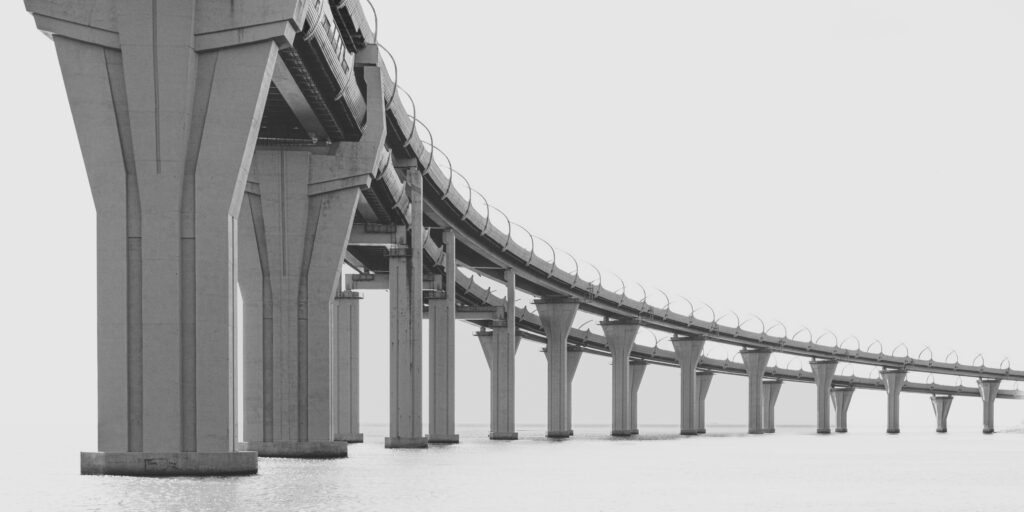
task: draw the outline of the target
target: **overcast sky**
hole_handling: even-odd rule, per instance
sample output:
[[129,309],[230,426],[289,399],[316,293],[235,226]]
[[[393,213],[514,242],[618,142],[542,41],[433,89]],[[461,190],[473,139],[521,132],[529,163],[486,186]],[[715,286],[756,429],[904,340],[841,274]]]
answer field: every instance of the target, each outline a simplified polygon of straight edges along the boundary
[[[992,366],[1006,355],[1024,369],[1024,349],[1017,325],[1024,303],[1021,180],[1024,158],[1024,5],[1019,2],[756,0],[595,2],[591,1],[507,2],[378,0],[380,40],[397,58],[400,84],[416,99],[417,112],[460,172],[511,218],[557,246],[626,280],[707,302],[721,312],[754,313],[815,331],[882,341],[887,351],[905,342],[912,356],[930,345],[938,359],[954,348],[965,363],[981,351]],[[95,442],[95,225],[92,201],[52,44],[36,30],[20,2],[2,2],[9,43],[6,122],[2,124],[7,198],[0,205],[3,233],[5,362],[0,382],[6,409],[19,411],[3,428],[40,435],[42,424]],[[363,417],[366,422],[384,422],[387,414],[387,297],[371,293],[363,304]],[[461,326],[457,343],[458,421],[487,423],[486,364],[470,328]],[[586,356],[577,375],[574,418],[579,424],[610,422],[610,367],[607,359]],[[526,343],[518,355],[518,418],[521,423],[543,423],[546,377],[538,345]],[[678,422],[678,371],[650,370],[641,390],[640,423]],[[744,423],[746,394],[742,378],[721,377],[711,386],[709,422]],[[813,386],[786,384],[777,411],[778,423],[814,423]],[[862,391],[852,401],[851,426],[884,428],[884,394]],[[980,401],[958,398],[951,410],[950,425],[980,427]],[[906,397],[903,423],[926,425],[933,421],[926,396]],[[1024,418],[1024,403],[999,403],[997,424],[1019,424]]]

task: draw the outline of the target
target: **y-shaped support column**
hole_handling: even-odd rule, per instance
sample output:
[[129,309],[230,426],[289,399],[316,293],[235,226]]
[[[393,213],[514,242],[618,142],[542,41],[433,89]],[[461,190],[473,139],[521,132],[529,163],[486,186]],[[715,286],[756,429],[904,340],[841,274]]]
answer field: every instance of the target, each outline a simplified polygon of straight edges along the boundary
[[706,433],[705,418],[705,410],[706,398],[715,373],[708,371],[701,371],[696,374],[698,390],[697,423],[698,427],[697,431],[699,435]]
[[481,331],[478,335],[490,369],[491,412],[489,438],[495,440],[518,440],[518,434],[515,430],[515,357],[520,341],[516,332],[515,313],[516,275],[510,270],[506,270],[504,274],[506,285],[506,299],[503,312],[504,320],[494,322],[492,332]]
[[949,395],[941,396],[932,395],[931,400],[936,418],[936,432],[941,433],[947,433],[947,420],[950,408],[954,397]]
[[763,428],[763,433],[775,433],[775,423],[774,408],[777,401],[780,390],[783,383],[781,380],[769,380],[763,382],[763,407],[764,411]]
[[851,387],[834,387],[831,392],[832,401],[836,411],[836,433],[847,433],[847,415],[849,407],[855,388]]
[[822,434],[831,434],[830,415],[831,407],[829,401],[832,382],[837,366],[837,361],[833,360],[817,360],[809,362],[814,376],[816,388],[817,428],[817,433]]
[[639,434],[638,425],[638,391],[642,381],[648,363],[640,360],[634,360],[629,362],[630,368],[630,410],[629,429],[633,435]]
[[763,349],[755,349],[751,350],[744,350],[740,352],[748,377],[748,434],[763,434],[763,389],[762,382],[764,374],[771,352]]
[[983,434],[991,434],[995,432],[994,427],[994,407],[1000,384],[1000,379],[978,379],[978,385],[981,398],[983,402]]
[[630,377],[631,368],[629,359],[639,327],[639,322],[635,320],[624,321],[606,320],[601,325],[612,356],[612,436],[628,436],[634,434],[630,421],[632,410],[631,406],[632,384]]
[[359,302],[362,298],[359,293],[351,291],[340,291],[334,301],[335,314],[334,319],[336,375],[335,440],[356,443],[363,442],[363,435],[360,431],[359,407]]
[[696,368],[700,359],[705,340],[699,337],[677,336],[671,338],[677,360],[679,364],[681,376],[681,422],[680,431],[681,435],[697,435],[699,430],[697,421],[698,397],[699,391],[696,376]]
[[569,388],[567,338],[580,303],[576,300],[568,297],[554,297],[535,301],[542,325],[547,336],[548,386],[548,408],[547,437],[556,438],[563,438],[571,435],[571,427],[569,417]]
[[896,434],[900,432],[899,409],[900,393],[905,382],[907,374],[906,370],[884,370],[879,373],[883,380],[887,394],[887,433]]
[[97,233],[98,452],[81,454],[82,474],[155,475],[216,475],[256,473],[256,453],[236,451],[235,391],[237,239],[237,218],[279,45],[288,45],[301,22],[276,13],[301,11],[297,7],[276,10],[275,18],[262,18],[268,11],[253,12],[243,20],[208,2],[71,2],[63,0],[36,0],[26,3],[38,25],[54,42],[95,205]]
[[454,231],[449,229],[444,232],[445,258],[445,269],[444,292],[431,295],[428,301],[429,327],[430,331],[429,342],[429,429],[428,440],[432,443],[459,443],[459,437],[455,432],[455,349],[454,345],[456,306],[455,297],[456,257],[456,239]]

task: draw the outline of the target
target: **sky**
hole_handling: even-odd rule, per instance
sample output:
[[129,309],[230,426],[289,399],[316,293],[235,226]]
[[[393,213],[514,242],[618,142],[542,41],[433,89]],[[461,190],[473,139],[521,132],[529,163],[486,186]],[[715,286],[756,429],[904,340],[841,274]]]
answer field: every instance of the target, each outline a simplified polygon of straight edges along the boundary
[[[1024,305],[1024,246],[1020,234],[1024,122],[1024,5],[1011,1],[916,1],[756,0],[495,3],[464,0],[408,1],[378,0],[379,40],[396,57],[399,82],[415,99],[418,115],[460,172],[510,218],[561,249],[624,279],[633,294],[638,283],[709,303],[717,310],[780,320],[790,327],[880,341],[888,352],[903,342],[912,356],[929,346],[938,360],[954,349],[963,363],[982,353],[991,366],[1008,356],[1014,367],[1024,367],[1017,320]],[[19,70],[0,85],[8,102],[2,136],[7,171],[0,217],[6,241],[3,318],[7,340],[0,386],[8,415],[0,430],[27,440],[54,434],[81,436],[84,450],[95,444],[95,222],[92,202],[52,43],[36,30],[20,2],[3,2],[0,11],[8,21],[8,70]],[[387,417],[387,295],[369,292],[362,308],[362,416],[366,423],[384,423]],[[485,424],[488,418],[486,365],[470,326],[459,326],[457,342],[457,422]],[[573,384],[576,423],[610,424],[611,363],[605,358],[585,356]],[[517,418],[521,424],[545,422],[545,367],[539,344],[524,343],[517,358]],[[640,424],[672,424],[678,421],[679,377],[674,368],[650,368],[640,392]],[[708,422],[740,424],[746,420],[745,378],[719,376],[708,397]],[[778,424],[813,424],[814,398],[812,385],[785,384],[775,412]],[[884,428],[884,393],[861,390],[851,402],[850,428]],[[950,427],[980,428],[980,400],[957,398],[951,412]],[[924,394],[904,397],[904,425],[932,425],[931,407]],[[999,402],[997,426],[1024,422],[1024,402]]]

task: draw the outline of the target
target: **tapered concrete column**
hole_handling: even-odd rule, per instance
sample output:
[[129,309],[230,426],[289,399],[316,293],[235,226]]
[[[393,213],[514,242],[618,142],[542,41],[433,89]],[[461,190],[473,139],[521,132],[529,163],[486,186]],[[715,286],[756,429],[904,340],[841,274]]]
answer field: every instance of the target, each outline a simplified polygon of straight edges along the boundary
[[630,377],[630,363],[629,359],[639,327],[639,322],[635,320],[623,321],[609,320],[600,323],[612,357],[612,436],[628,436],[634,434],[630,421],[633,410],[631,406],[632,384]]
[[753,350],[744,350],[740,352],[748,377],[748,434],[763,434],[763,389],[762,382],[766,366],[771,352],[767,350],[757,349]]
[[763,408],[764,412],[763,425],[763,433],[775,433],[775,423],[774,408],[777,401],[780,390],[783,383],[781,380],[768,380],[763,382]]
[[547,336],[548,381],[548,408],[547,437],[563,438],[571,435],[569,392],[569,387],[567,338],[580,303],[576,300],[568,297],[555,297],[535,301],[542,325]]
[[948,395],[944,396],[940,396],[932,395],[931,401],[936,418],[936,432],[941,433],[947,433],[947,422],[948,414],[954,397]]
[[900,393],[905,382],[907,374],[906,370],[882,370],[880,375],[884,383],[887,394],[887,433],[896,434],[900,432],[899,415],[900,414],[899,405]]
[[809,362],[814,376],[816,388],[817,428],[817,433],[822,434],[831,434],[830,415],[831,407],[829,401],[832,382],[837,366],[837,361],[831,360],[817,360]]
[[1001,380],[997,379],[978,379],[978,385],[981,398],[983,402],[983,434],[991,434],[995,432],[994,427],[994,408]]
[[697,430],[698,434],[702,434],[706,433],[705,418],[705,405],[706,399],[714,373],[709,371],[704,371],[696,373],[698,392],[697,419]]
[[[348,397],[342,398],[337,383],[353,364],[350,359],[353,337],[348,347],[339,347],[335,335],[348,328],[340,323],[357,321],[357,317],[338,318],[334,302],[340,290],[342,267],[361,191],[369,187],[380,161],[385,158],[384,139],[386,133],[380,71],[376,66],[376,53],[372,47],[359,55],[355,71],[363,77],[368,116],[359,142],[341,142],[318,148],[261,148],[254,153],[239,224],[239,285],[246,308],[245,351],[245,434],[242,448],[256,451],[262,456],[293,457],[344,457],[347,452],[347,442],[338,422],[341,406],[351,411]],[[346,374],[349,383],[359,375]],[[338,364],[350,365],[343,371]]]
[[631,434],[635,435],[639,433],[638,426],[638,391],[642,381],[648,362],[639,360],[633,360],[629,362],[630,368],[630,406],[629,429]]
[[705,340],[699,337],[677,336],[671,338],[678,363],[680,368],[681,382],[681,413],[680,434],[685,435],[698,435],[698,398],[699,390],[696,377],[696,368],[700,359]]
[[[571,345],[567,347],[567,383],[566,406],[566,423],[568,427],[569,436],[574,435],[572,415],[573,380],[584,350],[579,347]],[[541,351],[545,354],[547,360],[547,349],[542,347]]]
[[[498,347],[498,338],[493,331],[480,330],[477,334],[490,371],[490,421],[489,438],[493,440],[518,440],[518,434],[515,430],[514,403],[514,363],[511,370],[500,375],[494,361]],[[517,337],[512,345],[512,362],[521,340]]]
[[834,387],[831,392],[832,401],[836,411],[836,433],[847,433],[847,415],[852,395],[856,388],[850,387]]
[[334,318],[336,389],[335,414],[335,440],[356,443],[363,442],[363,435],[360,431],[359,409],[359,302],[362,298],[359,293],[350,291],[339,291],[334,302]]
[[280,44],[288,44],[300,24],[297,0],[282,0],[237,18],[214,2],[101,2],[58,0],[32,0],[26,3],[40,29],[53,38],[94,201],[97,231],[98,452],[81,454],[82,474],[163,475],[251,474],[257,470],[256,453],[236,451],[235,396],[237,219],[257,133]]

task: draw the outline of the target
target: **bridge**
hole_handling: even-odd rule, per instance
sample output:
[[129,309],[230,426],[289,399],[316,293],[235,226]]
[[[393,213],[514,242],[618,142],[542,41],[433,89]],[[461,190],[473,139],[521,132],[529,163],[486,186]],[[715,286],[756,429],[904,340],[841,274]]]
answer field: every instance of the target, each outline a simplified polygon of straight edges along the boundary
[[[363,294],[387,290],[390,302],[390,448],[425,448],[431,443],[459,443],[454,418],[455,321],[473,323],[490,372],[490,439],[515,440],[515,355],[522,339],[543,344],[547,360],[547,437],[572,437],[572,376],[584,352],[612,359],[611,435],[637,435],[637,392],[648,364],[680,368],[680,435],[704,434],[704,399],[716,373],[748,376],[748,433],[774,433],[774,404],[785,381],[816,386],[817,433],[830,433],[847,431],[847,409],[857,388],[887,393],[887,433],[899,433],[901,393],[931,394],[938,432],[943,432],[954,395],[983,401],[982,432],[993,433],[996,399],[1020,399],[1022,393],[1000,385],[1024,379],[1006,360],[992,367],[980,356],[969,363],[881,346],[736,315],[659,291],[631,296],[624,286],[516,224],[455,170],[400,85],[396,61],[378,41],[373,5],[352,0],[207,0],[150,3],[101,0],[25,0],[38,25],[56,48],[96,208],[98,265],[98,451],[81,454],[82,474],[171,475],[252,474],[259,456],[324,458],[346,456],[348,443],[363,442],[359,418],[359,302]],[[710,345],[734,347],[731,355],[712,357]],[[242,348],[243,379],[233,373],[239,344]],[[799,366],[772,364],[775,353],[791,357]],[[424,432],[422,389],[428,387],[427,428]],[[650,347],[636,342],[641,331],[659,341]],[[243,419],[234,415],[239,394],[243,397]],[[238,340],[238,310],[242,311],[244,339]],[[422,367],[424,341],[428,351],[426,379]],[[956,379],[956,383],[936,383],[935,375]]]

